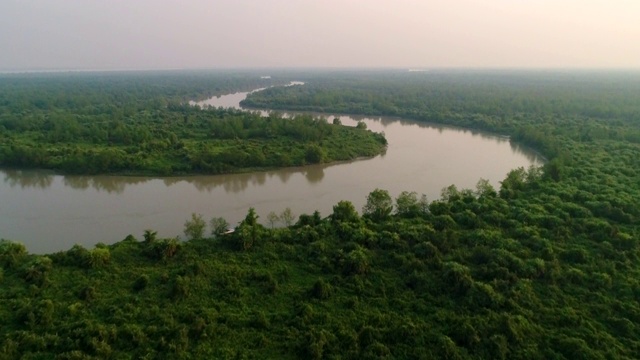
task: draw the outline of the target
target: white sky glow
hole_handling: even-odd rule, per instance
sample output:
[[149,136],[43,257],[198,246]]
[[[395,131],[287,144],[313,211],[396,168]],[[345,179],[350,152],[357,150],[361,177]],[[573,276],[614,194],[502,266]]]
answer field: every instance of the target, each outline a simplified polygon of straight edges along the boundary
[[135,69],[265,67],[401,67],[418,68],[441,67],[512,68],[640,68],[640,0],[297,0],[1,0],[0,5],[0,69]]

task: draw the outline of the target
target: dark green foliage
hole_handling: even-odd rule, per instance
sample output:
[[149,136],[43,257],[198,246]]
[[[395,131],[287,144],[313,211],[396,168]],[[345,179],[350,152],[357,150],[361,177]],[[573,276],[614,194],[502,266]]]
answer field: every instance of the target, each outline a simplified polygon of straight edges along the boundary
[[[23,268],[36,267],[47,275],[47,292],[19,291],[33,283],[21,272],[6,272],[2,284],[18,298],[8,303],[10,311],[0,308],[7,320],[1,329],[4,339],[3,355],[15,357],[35,352],[63,354],[68,357],[134,356],[171,354],[184,357],[235,352],[241,347],[250,356],[278,358],[347,356],[351,358],[401,357],[469,358],[471,353],[486,358],[539,358],[587,354],[591,357],[633,358],[638,329],[633,324],[633,303],[626,302],[620,277],[614,285],[611,275],[616,270],[603,268],[588,281],[584,278],[591,267],[590,251],[580,251],[529,237],[542,229],[505,229],[481,225],[482,229],[457,229],[457,236],[436,230],[430,219],[407,219],[398,215],[376,222],[361,222],[354,209],[346,202],[336,206],[345,216],[322,220],[319,215],[302,217],[311,219],[293,229],[318,235],[294,235],[294,243],[278,241],[293,230],[286,228],[266,229],[256,222],[257,216],[250,211],[241,227],[258,229],[249,252],[238,252],[210,239],[197,239],[178,245],[174,238],[142,243],[128,241],[89,251],[78,246],[54,256],[55,264],[35,255]],[[391,239],[386,249],[367,248],[339,237],[339,226],[386,227],[380,238]],[[110,251],[109,272],[90,270],[65,259],[72,255],[86,256],[97,249]],[[550,260],[548,246],[569,262],[560,264],[555,280],[548,276],[559,260]],[[585,340],[595,336],[607,345],[595,347]],[[472,210],[484,200],[480,196],[465,205]],[[596,296],[607,304],[584,301],[584,297]],[[530,238],[522,242],[514,242],[509,235]],[[76,297],[69,298],[68,289],[76,289]],[[76,339],[82,332],[81,343],[64,339]],[[147,258],[170,260],[162,263]],[[606,301],[609,292],[617,296]],[[117,250],[126,246],[128,254]],[[554,282],[561,281],[562,291]],[[51,342],[52,335],[61,340]]]
[[79,299],[83,300],[88,302],[94,300],[96,296],[96,289],[92,286],[88,286],[84,288],[83,288],[78,295]]
[[323,280],[322,277],[315,282],[311,291],[311,294],[316,298],[321,300],[328,299],[331,295],[333,293],[333,289],[331,285]]
[[133,285],[133,289],[136,291],[141,291],[145,289],[149,283],[150,280],[148,276],[143,274],[136,279]]
[[306,150],[305,153],[305,157],[306,163],[311,164],[315,164],[323,162],[323,160],[325,156],[323,150],[317,145],[309,145]]
[[147,245],[146,250],[147,256],[153,259],[160,260],[167,260],[175,256],[181,247],[181,243],[175,238],[171,238],[169,239],[164,239],[153,242]]
[[257,226],[258,224],[257,220],[259,217],[256,213],[254,208],[250,207],[247,214],[241,224],[246,226],[253,227]]
[[[102,75],[93,74],[57,75],[32,74],[28,75],[3,75],[0,79],[0,140],[0,166],[20,168],[46,168],[68,173],[96,174],[101,173],[172,175],[191,173],[215,174],[346,160],[377,155],[385,149],[386,141],[382,135],[354,127],[329,125],[325,119],[302,115],[289,119],[273,115],[263,118],[256,114],[235,110],[196,107],[186,104],[190,97],[200,98],[215,89],[217,94],[239,90],[257,82],[248,74],[236,78],[236,88],[221,74],[201,74],[190,84],[188,76],[179,77],[168,74],[137,74],[128,78],[122,74]],[[146,89],[140,90],[140,84],[145,84]]]
[[344,265],[344,273],[351,275],[362,275],[368,272],[370,267],[369,261],[370,263],[369,257],[366,250],[359,247],[346,254]]
[[352,203],[348,201],[341,201],[333,207],[333,212],[331,216],[331,220],[338,223],[342,222],[351,223],[359,222],[360,218]]
[[[359,76],[347,72],[338,77],[308,75],[318,82],[299,87],[275,88],[252,98],[279,103],[351,112],[398,115],[500,131],[534,147],[550,160],[542,169],[513,169],[496,190],[482,180],[474,190],[446,187],[440,199],[429,204],[414,193],[401,193],[396,202],[396,213],[387,213],[388,198],[384,196],[383,216],[359,215],[351,202],[339,201],[328,218],[303,214],[293,227],[266,229],[252,209],[233,234],[178,243],[177,239],[157,239],[151,230],[140,243],[130,238],[114,245],[88,250],[76,245],[68,251],[45,256],[29,255],[21,245],[0,241],[1,284],[0,291],[0,358],[198,358],[357,359],[370,358],[487,359],[637,359],[640,352],[640,285],[640,147],[637,84],[614,74],[603,82],[602,75],[551,78],[512,74],[435,74],[420,78],[384,73]],[[26,123],[8,121],[4,128],[19,128]]]
[[148,244],[155,242],[157,238],[157,232],[149,229],[146,229],[143,235],[144,241],[144,242]]
[[50,258],[46,257],[37,257],[23,265],[22,272],[24,280],[29,283],[33,284],[37,286],[43,286],[47,280],[48,274],[52,268],[52,262]]
[[370,193],[367,198],[367,201],[363,209],[363,215],[369,216],[372,220],[378,221],[382,220],[388,217],[391,213],[393,209],[393,204],[392,199],[387,190],[376,189]]
[[426,196],[423,195],[423,199],[418,199],[416,192],[403,191],[403,192],[399,194],[396,200],[396,214],[402,216],[406,217],[410,217],[422,215],[426,215],[428,211],[424,211],[428,205],[426,200]]
[[184,299],[188,297],[190,292],[189,283],[189,279],[181,276],[178,276],[171,282],[170,297],[175,300],[180,300]]

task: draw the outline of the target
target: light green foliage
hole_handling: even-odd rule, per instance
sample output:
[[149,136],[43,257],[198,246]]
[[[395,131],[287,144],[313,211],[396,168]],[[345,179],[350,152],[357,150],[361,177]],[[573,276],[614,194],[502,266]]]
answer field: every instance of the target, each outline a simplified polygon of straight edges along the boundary
[[108,248],[95,248],[89,252],[89,256],[88,261],[90,267],[95,268],[104,267],[109,263],[110,259],[110,252]]
[[218,236],[222,235],[225,232],[229,229],[230,225],[227,221],[227,220],[221,217],[213,217],[210,221],[211,235]]
[[409,217],[418,215],[422,213],[422,210],[416,192],[402,191],[396,199],[396,213],[397,215]]
[[17,266],[27,254],[26,247],[22,244],[3,239],[0,242],[0,265],[5,268],[11,268]]
[[294,214],[293,214],[291,209],[287,206],[282,212],[279,217],[283,222],[286,226],[291,226],[295,218]]
[[191,220],[187,220],[184,224],[184,233],[188,238],[193,239],[199,239],[204,236],[207,224],[202,215],[198,214],[192,213]]
[[441,190],[441,200],[445,201],[446,202],[453,202],[460,199],[462,196],[461,192],[460,192],[454,184],[451,185],[447,187],[446,187]]
[[267,216],[267,219],[269,223],[271,228],[273,229],[276,224],[280,221],[280,216],[273,211],[270,211]]
[[250,207],[245,218],[236,229],[231,238],[235,243],[236,250],[249,250],[260,241],[265,229],[258,221],[259,216],[256,214],[255,209]]
[[497,196],[497,192],[489,182],[488,180],[484,179],[480,179],[477,183],[475,193],[474,191],[475,196],[480,197],[484,196],[487,197],[492,197]]

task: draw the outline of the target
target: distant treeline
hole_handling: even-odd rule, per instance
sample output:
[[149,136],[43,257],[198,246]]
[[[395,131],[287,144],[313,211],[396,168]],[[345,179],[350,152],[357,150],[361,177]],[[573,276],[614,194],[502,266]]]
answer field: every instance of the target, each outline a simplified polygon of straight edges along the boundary
[[[250,94],[241,105],[258,108],[278,109],[371,115],[386,115],[512,134],[524,127],[536,127],[546,125],[539,131],[554,129],[579,140],[613,138],[640,143],[640,105],[638,98],[640,91],[640,72],[538,71],[462,71],[437,71],[420,73],[382,72],[351,72],[298,76],[306,82],[305,86],[271,88],[261,92]],[[560,118],[563,127],[556,127]]]
[[0,165],[21,168],[44,168],[83,174],[108,173],[163,175],[198,173],[213,174],[344,160],[380,154],[386,144],[384,137],[366,130],[329,124],[326,120],[303,116],[287,120],[274,115],[264,120],[258,115],[235,110],[205,109],[186,105],[185,98],[198,98],[213,93],[203,89],[208,85],[215,94],[266,85],[258,77],[202,74],[198,75],[182,74],[70,74],[9,76],[0,83]]

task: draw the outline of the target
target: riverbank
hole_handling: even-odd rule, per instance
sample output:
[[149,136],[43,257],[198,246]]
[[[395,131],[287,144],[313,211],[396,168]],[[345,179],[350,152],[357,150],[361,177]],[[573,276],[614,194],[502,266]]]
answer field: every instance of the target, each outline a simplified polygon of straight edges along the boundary
[[[497,187],[508,171],[514,168],[540,164],[534,154],[492,134],[395,119],[338,116],[341,123],[353,128],[361,121],[373,132],[384,132],[389,144],[385,153],[363,160],[311,165],[237,174],[154,177],[87,175],[56,175],[46,171],[4,171],[0,175],[0,196],[4,205],[0,208],[0,237],[24,242],[30,252],[43,254],[68,249],[76,243],[92,248],[97,242],[111,244],[131,234],[139,236],[147,229],[154,228],[163,238],[182,234],[183,223],[194,211],[207,217],[223,216],[233,225],[242,220],[249,207],[254,207],[264,222],[269,212],[290,208],[295,215],[319,211],[323,214],[330,213],[334,205],[342,200],[352,201],[357,209],[363,208],[368,192],[376,188],[386,188],[395,196],[406,190],[427,195],[429,199],[438,199],[442,188],[454,184],[460,188],[473,188],[481,177]],[[227,104],[236,95],[232,94],[215,99]],[[183,117],[174,120],[181,126]]]

